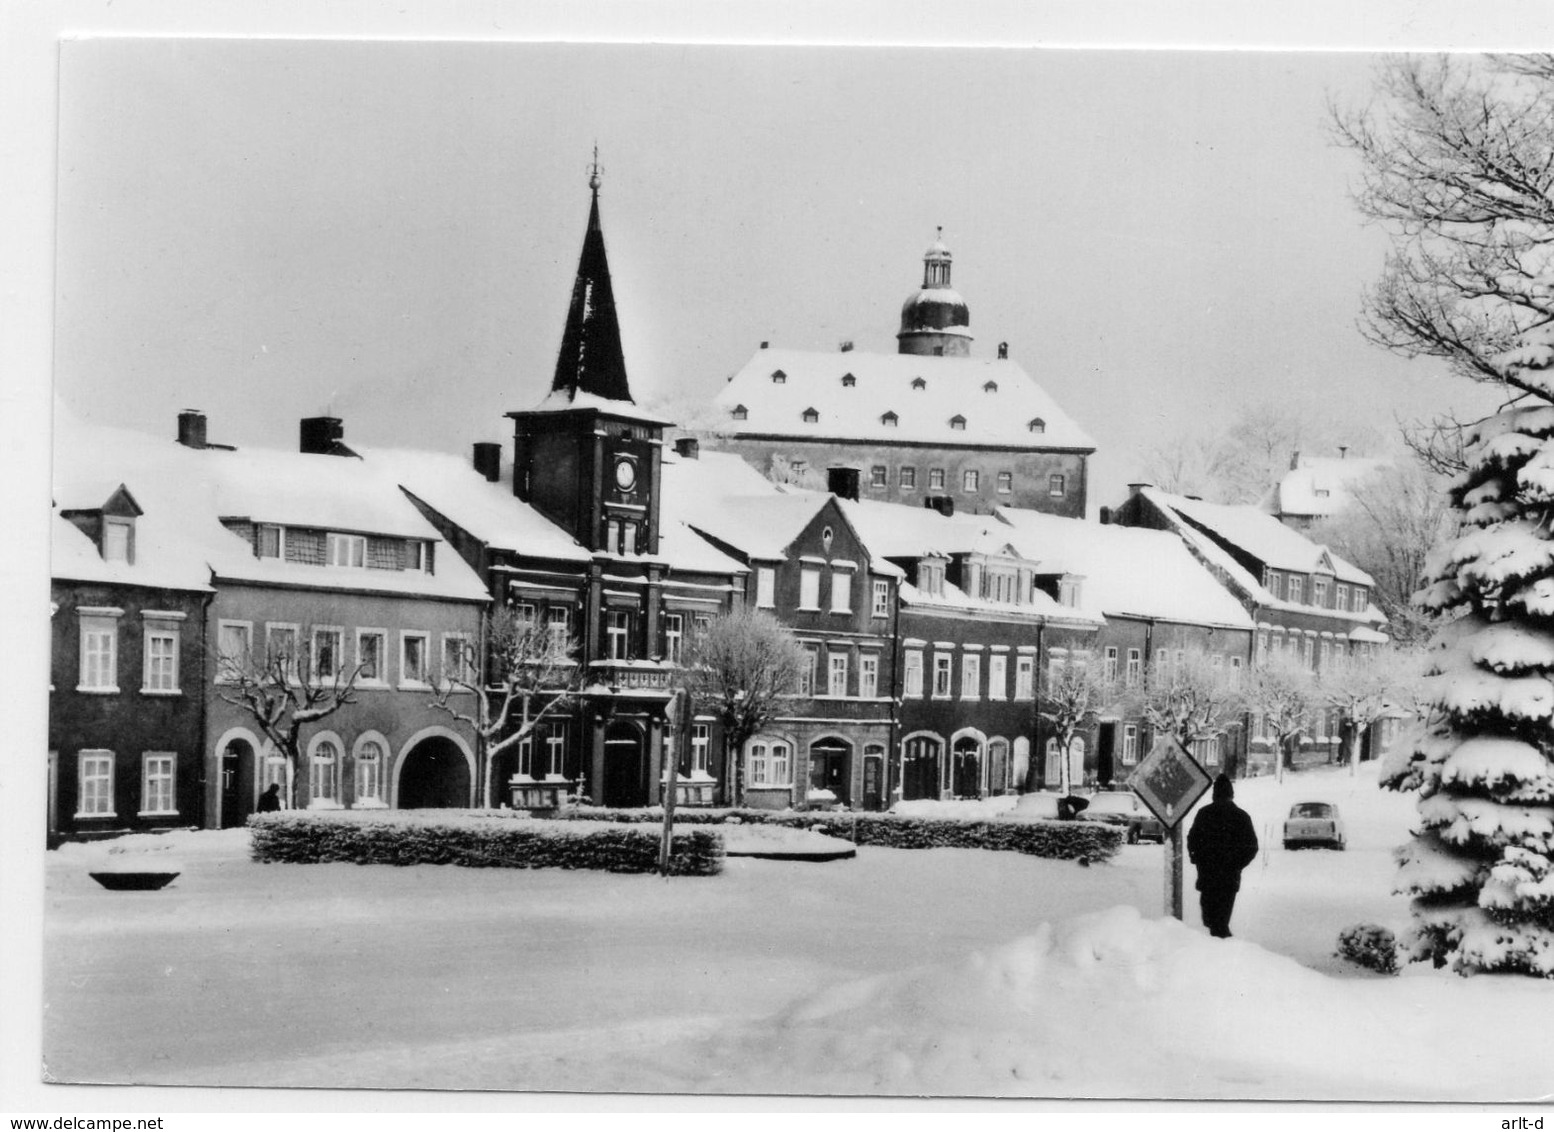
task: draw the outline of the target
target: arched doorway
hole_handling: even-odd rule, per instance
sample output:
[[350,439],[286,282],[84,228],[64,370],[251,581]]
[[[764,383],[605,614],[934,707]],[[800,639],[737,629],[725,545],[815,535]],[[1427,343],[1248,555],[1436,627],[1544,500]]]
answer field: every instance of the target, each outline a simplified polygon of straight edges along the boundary
[[1002,738],[994,738],[988,741],[987,750],[988,772],[988,793],[994,795],[1000,795],[1008,792],[1010,771],[1008,741]]
[[635,724],[624,721],[615,721],[608,726],[605,733],[601,790],[601,803],[609,807],[635,807],[648,805],[646,755],[642,730]]
[[851,759],[852,745],[837,737],[826,737],[812,743],[809,750],[810,766],[810,790],[829,790],[840,804],[850,805]]
[[937,736],[920,735],[907,738],[903,743],[902,800],[938,799],[940,795],[942,742]]
[[233,738],[222,748],[220,760],[220,828],[233,828],[242,826],[254,808],[254,789],[256,761],[254,747],[247,739]]
[[974,798],[981,796],[982,741],[972,735],[963,735],[955,740],[952,750],[952,795],[958,798]]
[[397,806],[401,809],[444,808],[461,808],[470,806],[471,775],[465,753],[451,738],[439,735],[431,735],[417,742],[403,758],[398,781]]

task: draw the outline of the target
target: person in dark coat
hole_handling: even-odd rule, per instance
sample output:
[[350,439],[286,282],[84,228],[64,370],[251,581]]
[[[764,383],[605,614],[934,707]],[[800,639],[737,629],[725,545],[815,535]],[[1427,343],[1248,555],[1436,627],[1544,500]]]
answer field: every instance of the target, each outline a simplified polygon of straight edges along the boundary
[[1214,782],[1211,803],[1197,814],[1187,838],[1188,856],[1196,867],[1202,921],[1213,937],[1230,938],[1230,921],[1243,869],[1255,860],[1259,847],[1252,821],[1245,811],[1234,804],[1232,781],[1221,773]]
[[281,809],[279,794],[279,783],[273,783],[264,790],[259,799],[257,809],[258,813],[275,812]]

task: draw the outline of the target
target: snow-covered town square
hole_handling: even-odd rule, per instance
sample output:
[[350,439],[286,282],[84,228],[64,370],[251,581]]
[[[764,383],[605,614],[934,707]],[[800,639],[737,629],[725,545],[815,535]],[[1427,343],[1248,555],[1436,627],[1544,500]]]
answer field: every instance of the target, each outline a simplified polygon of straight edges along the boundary
[[1554,1098],[1554,250],[1554,54],[850,48],[153,34],[67,36],[58,43],[48,355],[36,370],[46,467],[19,533],[47,559],[13,622],[33,645],[5,789],[39,914],[34,997],[5,1010],[37,1023],[26,1074],[57,1098],[338,1092],[374,1096],[749,1098],[804,1103],[1502,1105],[1541,1113]]

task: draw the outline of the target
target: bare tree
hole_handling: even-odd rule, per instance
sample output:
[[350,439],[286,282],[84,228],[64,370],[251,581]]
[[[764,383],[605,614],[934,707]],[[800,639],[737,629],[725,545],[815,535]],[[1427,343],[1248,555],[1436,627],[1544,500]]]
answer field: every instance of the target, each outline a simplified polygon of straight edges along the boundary
[[445,667],[431,705],[471,728],[481,751],[481,805],[493,806],[493,768],[498,756],[530,739],[541,722],[570,705],[582,683],[570,638],[548,625],[542,625],[509,604],[482,616],[478,637],[448,639]]
[[1427,420],[1399,421],[1399,428],[1404,444],[1424,468],[1440,477],[1453,477],[1467,468],[1465,434],[1482,422],[1461,420],[1454,412],[1443,412]]
[[1455,530],[1457,520],[1444,479],[1411,461],[1377,470],[1349,487],[1349,503],[1339,512],[1314,526],[1307,537],[1329,546],[1374,577],[1374,600],[1389,620],[1394,637],[1407,643],[1424,639],[1433,629],[1437,619],[1412,603],[1412,596],[1419,587],[1429,552]]
[[741,607],[714,619],[688,640],[680,677],[684,702],[678,707],[681,718],[688,721],[700,714],[713,714],[721,724],[731,800],[737,805],[744,802],[744,771],[741,753],[746,743],[766,727],[786,700],[798,692],[806,658],[791,630],[763,611]]
[[1060,791],[1065,797],[1072,793],[1070,751],[1075,737],[1087,724],[1117,702],[1119,693],[1117,681],[1107,675],[1103,667],[1091,663],[1088,651],[1073,654],[1061,664],[1055,664],[1044,681],[1038,699],[1038,715],[1052,725],[1061,756]]
[[356,687],[366,665],[346,666],[343,661],[341,640],[337,639],[308,648],[294,643],[290,648],[268,645],[261,655],[250,646],[228,652],[218,649],[216,693],[220,700],[244,710],[288,764],[287,805],[295,808],[296,782],[301,761],[302,731],[355,701]]
[[1245,707],[1260,719],[1263,730],[1269,735],[1274,747],[1276,778],[1282,782],[1292,744],[1298,737],[1311,729],[1318,689],[1313,674],[1292,654],[1278,653],[1269,656],[1249,674],[1245,691]]
[[1365,730],[1394,710],[1403,696],[1409,673],[1407,655],[1388,648],[1368,652],[1349,653],[1335,659],[1322,671],[1318,693],[1323,702],[1339,711],[1350,730],[1346,753],[1352,773],[1357,773],[1361,736]]
[[1180,660],[1151,664],[1142,685],[1124,694],[1136,707],[1140,715],[1154,734],[1170,734],[1186,749],[1200,740],[1222,736],[1242,712],[1242,692],[1233,685],[1228,671],[1203,648],[1184,651]]

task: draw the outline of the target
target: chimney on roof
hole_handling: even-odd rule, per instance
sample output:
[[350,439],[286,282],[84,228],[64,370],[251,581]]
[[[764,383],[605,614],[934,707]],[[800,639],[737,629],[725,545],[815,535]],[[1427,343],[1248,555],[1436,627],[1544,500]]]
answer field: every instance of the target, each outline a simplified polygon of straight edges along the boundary
[[1107,525],[1111,524],[1112,518],[1112,509],[1106,505],[1099,508],[1099,521],[1100,525]]
[[760,342],[760,350],[765,350],[769,347],[769,342],[765,340]]
[[684,436],[677,438],[674,442],[674,449],[677,455],[684,459],[693,460],[699,459],[699,439],[694,436]]
[[207,447],[207,418],[201,411],[192,409],[184,409],[178,415],[177,441],[180,445],[196,449],[203,449]]
[[1137,497],[1143,489],[1154,486],[1147,482],[1135,482],[1127,484],[1129,491],[1129,498]]
[[300,452],[308,454],[330,454],[336,443],[343,440],[343,424],[340,418],[325,416],[302,419],[300,423]]
[[997,357],[1001,360],[1007,360],[1009,345],[1007,341],[999,342],[997,349]]
[[495,483],[499,480],[502,445],[496,442],[474,442],[473,447],[473,467],[489,482]]
[[843,353],[850,352],[854,349],[854,342],[850,339],[842,340],[839,346],[839,350]]
[[859,469],[846,467],[835,466],[827,468],[828,480],[828,490],[838,497],[854,501],[859,499],[861,476]]
[[1297,450],[1292,452],[1289,468],[1289,470],[1297,470],[1300,465],[1300,452]]
[[954,501],[952,497],[946,496],[927,496],[924,501],[924,507],[934,510],[947,517],[952,516],[954,512]]
[[1339,445],[1338,448],[1340,455],[1340,459],[1346,459],[1348,449],[1348,445]]

